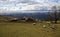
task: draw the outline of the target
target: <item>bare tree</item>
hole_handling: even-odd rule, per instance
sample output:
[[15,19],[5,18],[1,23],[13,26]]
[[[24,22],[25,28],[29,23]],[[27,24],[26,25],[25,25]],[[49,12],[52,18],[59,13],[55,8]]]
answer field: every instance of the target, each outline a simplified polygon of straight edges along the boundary
[[51,21],[51,15],[49,11],[48,14],[48,20]]
[[48,14],[48,22],[49,20],[52,24],[53,22],[53,16],[54,18],[53,13],[51,14],[49,11]]
[[51,14],[52,13],[48,12],[48,20],[52,22],[53,19],[55,24],[56,23],[57,23],[58,20],[60,20],[60,5],[58,10],[58,6],[53,6],[52,9],[53,13]]
[[57,16],[57,8],[58,7],[54,6],[52,8],[54,12],[54,17],[55,23],[57,23],[57,19],[58,21]]
[[58,6],[58,20],[60,20],[60,6]]

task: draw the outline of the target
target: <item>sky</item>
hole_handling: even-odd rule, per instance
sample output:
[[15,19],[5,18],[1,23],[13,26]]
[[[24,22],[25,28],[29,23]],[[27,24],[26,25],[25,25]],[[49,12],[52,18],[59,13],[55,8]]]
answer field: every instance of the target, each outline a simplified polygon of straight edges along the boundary
[[50,9],[52,6],[57,5],[55,6],[60,6],[60,0],[0,0],[0,14],[2,11],[2,13],[6,11],[6,12],[11,11],[9,12],[14,12],[27,11],[38,10],[47,9],[45,8]]

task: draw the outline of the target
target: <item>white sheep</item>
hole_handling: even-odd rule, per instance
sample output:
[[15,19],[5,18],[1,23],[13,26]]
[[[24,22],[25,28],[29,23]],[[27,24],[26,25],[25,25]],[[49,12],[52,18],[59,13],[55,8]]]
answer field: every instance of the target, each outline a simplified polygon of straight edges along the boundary
[[43,28],[46,28],[46,25],[43,25]]
[[36,25],[36,23],[33,23],[33,25]]
[[50,24],[52,22],[47,22],[45,23]]

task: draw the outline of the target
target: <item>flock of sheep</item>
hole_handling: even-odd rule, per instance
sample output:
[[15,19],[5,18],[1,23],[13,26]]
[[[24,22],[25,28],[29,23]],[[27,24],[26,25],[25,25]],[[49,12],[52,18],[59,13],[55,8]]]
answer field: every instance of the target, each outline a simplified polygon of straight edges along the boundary
[[[57,28],[57,26],[53,24],[50,23],[52,22],[46,22],[49,26],[48,27],[55,31]],[[47,28],[47,25],[42,25],[42,28]],[[32,23],[32,25],[37,25],[37,23]]]

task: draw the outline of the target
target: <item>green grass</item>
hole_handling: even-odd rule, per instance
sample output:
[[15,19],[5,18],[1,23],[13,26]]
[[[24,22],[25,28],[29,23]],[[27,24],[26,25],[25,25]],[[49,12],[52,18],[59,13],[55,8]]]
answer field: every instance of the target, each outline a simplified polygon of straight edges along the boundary
[[[54,31],[50,28],[48,27],[50,26],[46,23],[37,23],[36,25],[32,25],[32,23],[0,23],[0,37],[60,37],[60,24],[54,24],[57,25],[57,29]],[[46,25],[46,28],[43,28],[42,25]],[[52,23],[51,25],[53,25]]]

